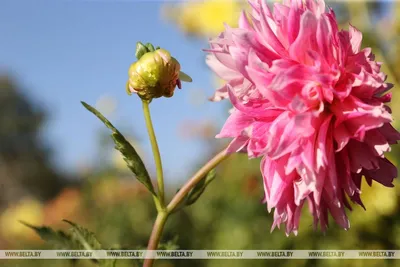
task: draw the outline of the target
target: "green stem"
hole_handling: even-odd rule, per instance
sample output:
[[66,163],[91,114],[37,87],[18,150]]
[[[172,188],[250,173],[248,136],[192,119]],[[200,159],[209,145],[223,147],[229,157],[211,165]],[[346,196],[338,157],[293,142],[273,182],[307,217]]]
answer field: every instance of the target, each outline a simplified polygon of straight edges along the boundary
[[[147,250],[157,250],[160,239],[166,222],[168,217],[179,205],[194,186],[203,179],[204,179],[208,172],[214,168],[225,159],[230,155],[226,153],[226,149],[225,149],[219,153],[215,156],[209,161],[197,172],[192,176],[173,198],[168,205],[166,210],[159,211],[157,218],[153,226],[153,229],[149,241],[148,245]],[[145,259],[143,267],[152,267],[155,259]]]
[[[165,212],[166,211],[163,211],[159,212],[153,227],[151,235],[149,241],[147,249],[147,251],[152,250],[157,250],[164,227],[168,217],[169,213]],[[150,258],[144,260],[144,262],[143,267],[152,267],[154,262],[154,259]]]
[[142,102],[144,117],[145,117],[146,125],[151,145],[154,158],[157,175],[158,192],[159,202],[159,206],[161,206],[156,208],[159,210],[164,208],[164,187],[163,170],[162,165],[161,158],[154,130],[151,118],[149,107],[150,102],[148,101],[143,100]]
[[175,208],[179,206],[180,203],[184,200],[186,196],[194,186],[204,178],[208,173],[209,172],[230,155],[228,154],[227,153],[225,148],[224,150],[220,152],[209,161],[192,176],[173,198],[167,207],[167,212],[172,212]]

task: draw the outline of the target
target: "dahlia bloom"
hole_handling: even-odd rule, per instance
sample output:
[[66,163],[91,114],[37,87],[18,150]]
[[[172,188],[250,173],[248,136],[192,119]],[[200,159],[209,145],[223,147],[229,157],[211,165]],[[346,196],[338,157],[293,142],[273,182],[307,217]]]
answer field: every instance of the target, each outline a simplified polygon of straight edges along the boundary
[[400,134],[391,126],[392,117],[390,108],[386,104],[392,99],[388,90],[393,86],[385,82],[386,77],[380,70],[381,63],[375,61],[370,48],[361,49],[362,33],[350,25],[348,31],[338,29],[334,10],[326,9],[324,1],[304,0],[286,0],[281,4],[275,3],[272,12],[264,1],[249,1],[253,12],[248,16],[242,12],[239,22],[239,28],[228,28],[211,42],[207,62],[210,68],[227,83],[215,93],[212,100],[229,99],[234,106],[230,115],[217,138],[234,138],[228,148],[228,152],[246,152],[250,158],[262,157],[261,165],[265,194],[264,200],[270,212],[274,207],[274,221],[271,231],[282,224],[286,226],[286,234],[297,233],[302,208],[306,201],[314,220],[314,228],[320,227],[323,232],[328,226],[328,212],[332,215],[335,222],[345,229],[351,227],[344,208],[352,209],[348,199],[364,207],[360,197],[362,176],[370,186],[373,180],[387,187],[393,187],[392,181],[397,175],[397,168],[383,156],[400,138]]

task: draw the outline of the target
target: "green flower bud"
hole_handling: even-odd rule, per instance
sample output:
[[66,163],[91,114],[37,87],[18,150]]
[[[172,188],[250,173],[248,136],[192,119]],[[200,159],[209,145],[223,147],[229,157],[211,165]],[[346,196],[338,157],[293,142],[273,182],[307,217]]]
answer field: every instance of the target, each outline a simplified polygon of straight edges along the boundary
[[[172,57],[168,51],[164,49],[158,49],[154,51],[154,47],[150,44],[146,44],[149,52],[142,54],[144,52],[139,53],[139,57],[138,61],[132,64],[129,69],[129,79],[127,85],[127,94],[136,93],[144,100],[150,100],[154,98],[165,97],[169,97],[173,96],[176,85],[181,89],[181,80],[178,78],[183,75],[185,81],[191,80],[190,77],[180,71],[180,63],[173,57]],[[145,50],[140,44],[141,50]]]

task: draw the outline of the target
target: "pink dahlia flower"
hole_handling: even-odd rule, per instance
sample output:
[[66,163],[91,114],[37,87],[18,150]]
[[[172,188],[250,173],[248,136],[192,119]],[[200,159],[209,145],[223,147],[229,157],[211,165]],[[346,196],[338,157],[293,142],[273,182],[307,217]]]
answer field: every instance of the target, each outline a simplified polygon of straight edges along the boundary
[[351,209],[348,199],[364,207],[360,197],[362,176],[370,185],[373,180],[388,187],[393,187],[392,181],[397,175],[397,168],[385,158],[384,152],[390,151],[390,145],[398,142],[400,135],[391,125],[392,118],[390,108],[384,104],[391,100],[391,94],[386,92],[393,86],[385,82],[386,77],[380,70],[381,63],[375,61],[370,48],[360,50],[362,34],[350,24],[348,31],[339,30],[333,9],[326,10],[324,1],[303,0],[287,0],[280,4],[276,3],[272,12],[264,1],[249,1],[253,12],[248,16],[242,12],[239,22],[239,28],[227,28],[219,37],[210,41],[208,64],[227,83],[213,95],[213,101],[228,98],[234,107],[222,130],[216,137],[222,138],[229,137],[233,139],[228,148],[228,152],[246,152],[250,158],[262,157],[261,167],[265,193],[264,201],[270,212],[274,207],[274,222],[271,230],[283,223],[286,227],[286,234],[297,233],[301,211],[306,201],[314,220],[314,227],[325,231],[328,225],[328,212],[338,224],[345,229],[351,227],[344,208]]

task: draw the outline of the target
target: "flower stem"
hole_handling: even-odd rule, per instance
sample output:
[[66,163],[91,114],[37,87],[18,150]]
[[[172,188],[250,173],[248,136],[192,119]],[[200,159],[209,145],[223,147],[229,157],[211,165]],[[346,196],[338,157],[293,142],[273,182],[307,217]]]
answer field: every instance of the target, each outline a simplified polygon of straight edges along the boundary
[[156,168],[157,175],[158,193],[158,197],[159,205],[157,205],[157,200],[156,202],[156,206],[159,211],[164,208],[164,187],[163,170],[162,165],[161,158],[154,130],[151,118],[149,106],[150,101],[143,100],[142,102],[144,117],[145,117],[146,125],[149,137],[151,144],[153,154]]
[[[197,172],[192,176],[173,198],[169,204],[166,210],[159,211],[158,215],[154,224],[153,228],[147,248],[147,250],[157,250],[160,239],[166,222],[168,217],[180,203],[184,200],[186,196],[195,185],[203,179],[204,179],[208,172],[214,168],[225,159],[227,158],[229,154],[228,155],[225,148],[224,150],[220,152],[209,161]],[[146,258],[143,267],[153,267],[154,259]]]
[[225,148],[224,150],[220,152],[210,160],[192,176],[173,198],[167,207],[167,212],[172,212],[184,199],[191,189],[193,189],[195,185],[203,179],[208,173],[210,171],[214,168],[225,159],[230,155],[228,154],[227,153]]
[[[158,214],[152,230],[147,249],[147,251],[152,250],[157,250],[160,239],[166,222],[168,217],[169,213],[164,211],[162,211],[158,213]],[[144,259],[144,263],[143,267],[152,267],[154,262],[154,259],[150,258]]]

